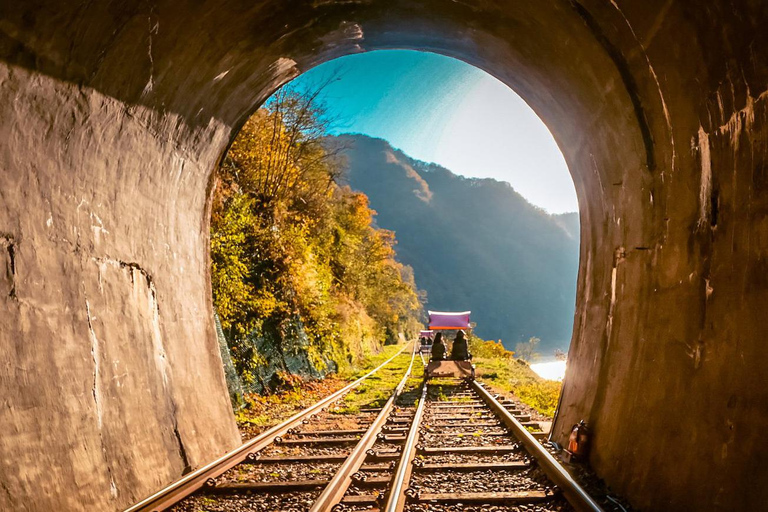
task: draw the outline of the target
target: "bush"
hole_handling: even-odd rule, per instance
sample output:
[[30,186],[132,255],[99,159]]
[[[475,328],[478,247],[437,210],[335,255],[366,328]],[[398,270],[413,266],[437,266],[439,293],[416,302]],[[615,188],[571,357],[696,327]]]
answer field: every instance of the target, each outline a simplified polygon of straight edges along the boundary
[[515,388],[514,392],[523,402],[545,415],[549,416],[553,416],[557,407],[562,387],[561,382],[547,380],[541,380],[521,385]]
[[508,351],[500,341],[488,340],[489,341],[483,340],[473,335],[470,335],[469,340],[469,347],[473,357],[480,358],[484,358],[502,360],[512,360],[514,352]]

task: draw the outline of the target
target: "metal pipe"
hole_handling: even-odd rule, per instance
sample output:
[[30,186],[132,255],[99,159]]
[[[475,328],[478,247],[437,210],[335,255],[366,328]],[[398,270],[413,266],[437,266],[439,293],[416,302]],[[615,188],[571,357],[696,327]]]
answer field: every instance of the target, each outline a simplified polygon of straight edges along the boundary
[[397,471],[391,487],[387,503],[385,508],[385,512],[397,512],[403,510],[406,498],[405,492],[407,488],[413,468],[412,461],[416,453],[416,446],[419,434],[419,428],[424,411],[427,394],[427,387],[426,382],[424,382],[421,396],[407,438],[403,447],[402,455],[398,464]]
[[359,385],[366,379],[388,364],[408,347],[410,342],[386,361],[355,381],[306,409],[297,413],[282,423],[271,428],[258,436],[203,467],[189,474],[147,498],[125,510],[125,512],[160,512],[177,503],[202,487],[208,479],[217,477],[246,459],[249,454],[257,452],[272,443],[276,437],[284,435],[288,430],[301,424],[302,420],[325,407]]
[[367,456],[367,451],[375,444],[378,434],[386,422],[396,400],[405,387],[411,374],[417,350],[413,350],[410,364],[404,376],[372,424],[341,466],[315,502],[309,512],[326,512],[332,510],[333,506],[341,502],[352,481],[352,475],[360,469]]
[[524,446],[531,456],[535,458],[550,479],[560,487],[569,503],[579,512],[604,512],[601,507],[573,478],[565,469],[530,433],[519,421],[481,385],[476,381],[472,381],[471,384],[473,388],[481,397],[496,413]]

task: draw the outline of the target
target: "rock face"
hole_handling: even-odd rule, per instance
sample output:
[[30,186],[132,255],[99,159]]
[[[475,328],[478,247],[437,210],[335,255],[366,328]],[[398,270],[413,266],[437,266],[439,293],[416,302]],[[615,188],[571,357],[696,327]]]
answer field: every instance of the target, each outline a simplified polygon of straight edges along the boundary
[[211,172],[238,126],[279,85],[319,62],[352,52],[392,47],[430,50],[458,57],[489,71],[518,91],[545,120],[563,151],[574,178],[581,205],[581,257],[571,361],[554,435],[561,442],[575,421],[586,418],[595,433],[591,462],[612,488],[646,510],[758,510],[768,497],[765,468],[768,388],[765,384],[765,314],[768,292],[768,3],[743,0],[695,2],[680,0],[545,0],[530,2],[409,0],[319,1],[168,0],[78,4],[43,0],[5,3],[0,9],[0,432],[0,508],[35,510],[118,510],[238,443],[212,323],[207,255],[208,202]]

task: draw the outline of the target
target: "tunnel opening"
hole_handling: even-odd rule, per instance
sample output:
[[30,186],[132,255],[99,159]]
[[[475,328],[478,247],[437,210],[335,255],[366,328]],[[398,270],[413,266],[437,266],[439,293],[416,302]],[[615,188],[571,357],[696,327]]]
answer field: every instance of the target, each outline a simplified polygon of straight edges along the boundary
[[[558,401],[559,384],[536,381],[536,375],[555,381],[562,381],[574,314],[579,248],[578,206],[572,181],[560,151],[545,125],[518,95],[486,73],[457,60],[432,53],[389,50],[332,60],[308,71],[276,90],[245,124],[215,172],[211,237],[214,306],[230,394],[237,409],[243,404],[242,391],[269,393],[294,380],[287,376],[318,378],[357,365],[383,344],[413,339],[425,326],[426,310],[473,310],[472,349],[480,367],[503,389],[515,391],[540,413],[551,416]],[[347,205],[351,201],[367,225],[349,226]],[[370,269],[377,264],[384,246],[387,271]],[[311,225],[301,236],[288,239],[298,224]],[[365,273],[353,263],[354,258],[369,261]],[[526,362],[535,373],[525,373],[515,362]],[[483,367],[486,358],[502,358],[491,363],[496,371]],[[347,246],[369,245],[351,254]],[[489,339],[511,352],[499,351]],[[382,284],[389,273],[392,286]],[[305,283],[312,275],[311,292]]]

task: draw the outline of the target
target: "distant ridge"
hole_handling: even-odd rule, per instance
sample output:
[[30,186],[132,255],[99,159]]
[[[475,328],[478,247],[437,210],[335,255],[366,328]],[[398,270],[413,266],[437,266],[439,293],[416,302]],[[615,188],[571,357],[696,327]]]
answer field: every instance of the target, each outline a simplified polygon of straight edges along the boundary
[[547,357],[556,348],[566,349],[569,344],[573,320],[579,252],[578,213],[551,215],[528,202],[507,183],[489,179],[463,178],[438,165],[420,162],[393,148],[386,141],[361,135],[338,136],[349,149],[345,151],[348,162],[347,179],[351,187],[368,195],[372,208],[378,212],[377,225],[396,232],[398,259],[414,268],[417,285],[428,292],[428,309],[447,311],[472,309],[472,321],[477,323],[476,334],[487,339],[502,339],[508,349],[532,336],[541,337],[540,351]]

